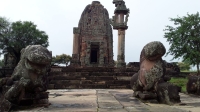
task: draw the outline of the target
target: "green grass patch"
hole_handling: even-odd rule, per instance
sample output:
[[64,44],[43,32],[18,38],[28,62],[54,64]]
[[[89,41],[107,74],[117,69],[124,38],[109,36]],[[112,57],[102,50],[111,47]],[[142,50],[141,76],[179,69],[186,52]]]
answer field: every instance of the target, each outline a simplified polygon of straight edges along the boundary
[[191,71],[186,70],[182,70],[179,72],[185,72],[192,73],[196,73],[198,71],[196,70],[189,70]]
[[188,79],[186,78],[172,77],[170,81],[168,81],[176,85],[181,87],[181,92],[186,92],[186,85],[188,81]]

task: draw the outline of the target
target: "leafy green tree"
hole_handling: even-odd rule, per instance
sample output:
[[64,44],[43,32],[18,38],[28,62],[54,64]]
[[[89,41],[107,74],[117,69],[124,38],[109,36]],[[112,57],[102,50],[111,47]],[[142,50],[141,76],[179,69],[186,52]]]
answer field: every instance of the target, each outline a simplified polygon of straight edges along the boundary
[[52,63],[55,64],[64,64],[68,65],[72,58],[70,55],[62,54],[61,55],[57,55],[52,57]]
[[10,25],[9,21],[5,18],[4,17],[0,17],[0,29],[4,28]]
[[43,31],[39,31],[41,30],[37,29],[37,24],[36,26],[33,22],[27,21],[21,22],[23,21],[18,21],[16,22],[11,23],[13,24],[8,25],[1,30],[0,31],[0,46],[1,54],[6,53],[8,53],[12,55],[16,58],[16,62],[18,63],[20,59],[20,52],[22,48],[24,48],[29,45],[41,45],[45,47],[46,47],[49,45],[48,40],[48,35]]
[[198,66],[197,67],[198,74],[199,73],[200,55],[200,19],[199,12],[195,13],[197,14],[187,14],[187,16],[179,17],[175,18],[171,18],[170,21],[174,22],[174,26],[166,26],[164,37],[165,38],[166,38],[170,45],[169,52],[168,50],[167,55],[170,54],[174,56],[173,59],[183,58],[183,61],[187,60],[189,64]]
[[0,17],[0,38],[2,38],[2,36],[8,33],[8,28],[10,24],[10,22],[5,18],[4,17]]
[[183,62],[178,62],[177,64],[179,67],[181,71],[189,71],[191,68],[189,63]]

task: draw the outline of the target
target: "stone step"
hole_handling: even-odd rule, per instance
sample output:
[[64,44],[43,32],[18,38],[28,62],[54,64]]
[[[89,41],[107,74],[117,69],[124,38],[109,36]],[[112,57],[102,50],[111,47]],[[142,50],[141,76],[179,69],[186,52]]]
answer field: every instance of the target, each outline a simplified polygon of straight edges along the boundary
[[116,84],[79,84],[75,85],[77,84],[70,85],[56,84],[49,84],[48,87],[48,89],[95,89],[93,88],[98,89],[129,89],[131,88],[130,85]]
[[121,73],[115,72],[117,73],[107,72],[76,72],[72,73],[74,72],[69,73],[61,72],[51,72],[47,75],[50,76],[60,75],[75,76],[131,76],[135,74],[135,72],[129,72]]
[[[48,88],[51,89],[78,89],[80,88],[85,89],[83,88],[90,89],[94,89],[94,88],[96,89],[107,88],[113,89],[120,88],[118,89],[122,88],[127,89],[125,88],[130,88],[130,80],[122,80],[112,79],[111,76],[109,80],[108,77],[101,77],[100,79],[98,76],[96,80],[95,78],[97,77],[92,77],[95,79],[91,80],[76,80],[78,79],[74,80],[51,80],[50,79]],[[106,78],[108,79],[105,79]]]
[[120,68],[106,67],[89,67],[81,68],[67,67],[52,67],[51,70],[51,72],[57,72],[55,71],[66,72],[136,72],[138,71],[138,67],[137,69],[133,68]]
[[65,74],[63,75],[59,75],[49,76],[48,79],[51,80],[130,80],[131,78],[131,76],[115,76],[117,75],[109,76],[102,76],[88,75],[83,75],[83,76],[78,74],[78,75]]
[[130,84],[130,81],[128,80],[52,80],[48,82],[50,83],[48,84],[59,84],[66,85],[81,84],[121,84],[126,85]]
[[95,80],[96,76],[75,76],[61,75],[57,75],[55,76],[51,76],[47,78],[50,80]]

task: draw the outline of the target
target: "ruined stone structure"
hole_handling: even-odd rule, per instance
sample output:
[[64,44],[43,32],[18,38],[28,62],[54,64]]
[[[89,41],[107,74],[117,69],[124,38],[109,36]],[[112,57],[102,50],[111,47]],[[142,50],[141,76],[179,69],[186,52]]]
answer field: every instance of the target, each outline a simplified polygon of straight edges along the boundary
[[8,77],[0,79],[0,111],[9,111],[12,106],[15,105],[21,106],[22,102],[23,101],[29,101],[25,103],[27,103],[31,105],[33,104],[38,105],[49,105],[48,98],[48,92],[46,92],[47,88],[47,74],[50,66],[52,55],[50,51],[40,45],[31,45],[21,50],[21,57],[19,62],[15,68],[11,77]]
[[71,64],[72,66],[91,67],[99,67],[110,66],[114,66],[113,55],[113,39],[112,30],[109,19],[109,15],[106,9],[97,1],[93,1],[92,4],[86,6],[81,16],[78,27],[74,27],[73,31],[74,35],[73,40],[73,51]]

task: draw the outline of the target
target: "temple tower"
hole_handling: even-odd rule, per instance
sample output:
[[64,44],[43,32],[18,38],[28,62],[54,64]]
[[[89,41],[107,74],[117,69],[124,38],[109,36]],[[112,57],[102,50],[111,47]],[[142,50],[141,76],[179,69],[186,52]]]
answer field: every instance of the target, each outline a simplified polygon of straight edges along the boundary
[[109,15],[107,10],[101,5],[99,1],[93,1],[92,4],[87,5],[82,14],[79,23],[78,27],[74,27],[73,31],[74,35],[73,40],[73,51],[71,64],[72,66],[91,67],[97,67],[114,66],[113,55],[113,41],[112,28],[110,24]]

